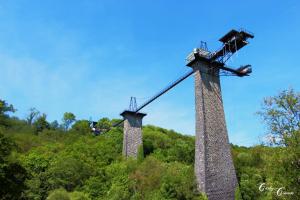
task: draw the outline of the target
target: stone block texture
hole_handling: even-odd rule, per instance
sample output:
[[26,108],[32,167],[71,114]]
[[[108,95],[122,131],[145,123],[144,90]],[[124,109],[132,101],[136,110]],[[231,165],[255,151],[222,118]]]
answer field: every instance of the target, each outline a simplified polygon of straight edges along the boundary
[[195,153],[195,173],[197,184],[197,188],[199,192],[205,192],[209,200],[233,200],[237,181],[230,148],[225,119],[220,84],[219,69],[209,66],[209,64],[200,61],[196,61],[192,67],[195,72],[195,98],[196,120],[196,130]]
[[147,114],[141,113],[135,113],[131,111],[124,111],[124,112],[120,114],[123,116],[125,120],[124,123],[124,127],[123,132],[124,130],[123,137],[123,155],[126,157],[130,157],[137,158],[138,150],[141,145],[143,145],[142,140],[142,121],[143,117]]

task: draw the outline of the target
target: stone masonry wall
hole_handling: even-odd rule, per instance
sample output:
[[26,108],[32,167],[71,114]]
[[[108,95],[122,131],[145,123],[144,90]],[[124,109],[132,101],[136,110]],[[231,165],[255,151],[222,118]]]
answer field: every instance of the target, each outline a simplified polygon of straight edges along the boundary
[[195,71],[195,96],[196,118],[196,132],[195,155],[195,172],[198,191],[206,193],[209,200],[233,200],[236,186],[237,186],[237,180],[231,154],[225,119],[221,94],[219,73],[218,69],[212,69],[205,63],[199,61],[192,66]]
[[138,113],[136,114],[132,112],[126,111],[121,115],[125,118],[124,125],[123,144],[123,155],[126,157],[132,157],[136,158],[137,156],[139,147],[142,145],[142,119],[145,115],[146,114]]

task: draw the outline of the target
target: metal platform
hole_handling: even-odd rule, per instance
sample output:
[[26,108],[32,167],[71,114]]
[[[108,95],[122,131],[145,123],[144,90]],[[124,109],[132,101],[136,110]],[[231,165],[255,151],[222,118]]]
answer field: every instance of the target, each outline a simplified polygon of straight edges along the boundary
[[[210,64],[211,65],[215,65],[221,68],[225,65],[226,61],[235,53],[248,44],[249,44],[247,40],[250,38],[254,38],[254,35],[250,32],[243,29],[238,30],[232,29],[222,37],[218,40],[223,43],[222,47],[218,50],[211,52],[206,49],[198,48],[194,49],[187,57],[186,60],[186,65],[188,66],[192,66],[194,62],[199,61],[206,62]],[[226,70],[229,71],[234,72],[238,75],[241,76],[243,75],[234,70]],[[227,69],[222,69],[225,70]]]

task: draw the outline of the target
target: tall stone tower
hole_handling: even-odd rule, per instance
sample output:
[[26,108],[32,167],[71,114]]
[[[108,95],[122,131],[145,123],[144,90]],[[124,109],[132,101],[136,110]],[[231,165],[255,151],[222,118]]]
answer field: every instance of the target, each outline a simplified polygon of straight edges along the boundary
[[171,89],[179,83],[194,73],[195,75],[195,96],[196,118],[195,162],[195,173],[198,191],[206,193],[209,200],[233,200],[235,195],[235,190],[237,186],[237,182],[227,131],[222,100],[220,82],[220,71],[241,77],[249,75],[252,71],[251,65],[245,65],[235,69],[225,66],[226,61],[236,52],[248,44],[248,38],[254,38],[253,34],[243,29],[237,30],[233,29],[218,40],[223,43],[221,49],[213,52],[209,52],[205,42],[201,42],[201,47],[196,49],[187,56],[187,64],[192,70],[169,85],[138,108],[134,109],[136,111],[125,111],[121,114],[124,118],[124,130],[123,153],[127,157],[131,156],[136,157],[140,145],[142,145],[142,135],[141,131],[142,125],[142,118],[146,115],[137,112]]
[[211,64],[199,60],[190,65],[195,73],[195,97],[196,119],[196,132],[195,155],[195,172],[198,191],[206,193],[209,200],[233,200],[237,181],[231,153],[229,141],[227,132],[222,100],[220,84],[219,69]]
[[126,110],[120,114],[124,117],[124,123],[123,144],[123,155],[126,157],[132,157],[136,158],[138,153],[139,148],[143,146],[142,139],[142,120],[143,118],[146,114],[140,112],[136,113],[134,111],[130,111]]
[[243,29],[237,30],[233,29],[218,40],[223,43],[222,49],[212,52],[208,52],[206,42],[201,42],[201,46],[188,55],[187,59],[187,66],[192,67],[195,77],[195,98],[196,120],[195,156],[195,173],[198,191],[206,193],[209,200],[234,200],[235,192],[237,185],[237,180],[233,163],[226,125],[220,83],[220,71],[241,77],[249,75],[252,71],[251,65],[244,65],[237,69],[233,69],[225,66],[226,61],[236,52],[248,44],[248,38],[254,38],[253,34]]

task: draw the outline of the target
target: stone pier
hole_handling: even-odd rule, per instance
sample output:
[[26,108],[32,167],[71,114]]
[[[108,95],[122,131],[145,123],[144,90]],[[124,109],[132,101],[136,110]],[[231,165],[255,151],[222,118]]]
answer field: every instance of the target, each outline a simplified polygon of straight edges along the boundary
[[132,157],[137,158],[139,147],[143,145],[142,140],[142,121],[143,117],[147,114],[141,113],[137,113],[130,111],[125,111],[120,114],[125,118],[124,124],[123,145],[123,155],[126,157]]
[[191,66],[195,72],[195,98],[196,120],[196,131],[195,154],[195,173],[198,191],[206,193],[209,200],[234,200],[235,189],[237,185],[237,181],[230,148],[225,119],[220,84],[219,69],[213,67],[206,62],[200,61],[196,61]]

